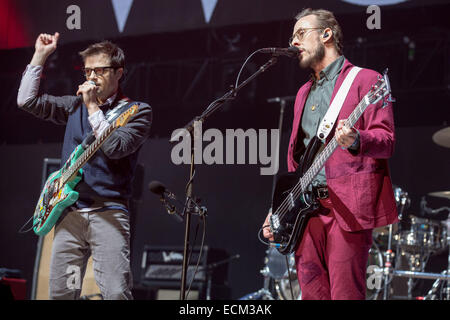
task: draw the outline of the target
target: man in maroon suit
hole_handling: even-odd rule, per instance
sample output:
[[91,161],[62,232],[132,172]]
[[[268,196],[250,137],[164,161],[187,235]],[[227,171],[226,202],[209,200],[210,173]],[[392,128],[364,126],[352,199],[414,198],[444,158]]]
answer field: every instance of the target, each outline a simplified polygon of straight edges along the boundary
[[[329,135],[327,141],[334,138],[340,146],[331,156],[313,182],[320,190],[319,199],[321,207],[311,216],[295,255],[296,266],[303,299],[365,299],[366,285],[366,270],[369,250],[372,243],[372,229],[397,222],[397,211],[389,173],[387,160],[393,153],[395,140],[392,103],[382,108],[383,101],[370,105],[352,128],[345,127],[344,122],[377,80],[378,72],[362,68],[356,76],[345,99],[337,119],[334,134]],[[297,169],[299,160],[310,140],[316,135],[318,127],[345,78],[353,66],[342,54],[342,31],[333,14],[325,10],[305,9],[297,15],[290,44],[300,49],[299,60],[300,67],[312,69],[313,73],[310,80],[299,89],[295,103],[293,126],[288,152],[288,169],[291,173]],[[268,224],[270,212],[263,226],[265,237],[273,241],[273,235]]]

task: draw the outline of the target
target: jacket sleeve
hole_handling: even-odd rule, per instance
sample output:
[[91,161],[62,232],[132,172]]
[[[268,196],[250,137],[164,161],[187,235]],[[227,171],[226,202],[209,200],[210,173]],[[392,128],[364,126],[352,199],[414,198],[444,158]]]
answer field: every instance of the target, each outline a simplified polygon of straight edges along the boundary
[[29,112],[39,118],[51,121],[57,124],[63,124],[67,123],[68,115],[75,107],[81,104],[81,97],[67,96],[58,97],[46,94],[38,95],[40,80],[43,68],[42,66],[37,66],[27,65],[22,77],[18,91],[17,100],[17,104],[19,108]]
[[32,98],[28,100],[22,105],[18,105],[19,108],[28,112],[32,114],[41,119],[51,121],[57,124],[63,125],[67,123],[69,113],[73,111],[77,107],[81,104],[81,98],[76,96],[60,96],[60,97],[44,94],[39,96]]
[[[358,155],[371,157],[378,159],[386,159],[391,157],[394,151],[395,139],[394,119],[393,110],[393,105],[390,101],[383,108],[383,104],[386,98],[374,104],[369,105],[362,116],[362,120],[359,129],[359,143],[360,145]],[[372,85],[377,82],[377,77],[379,74],[373,71],[368,71],[370,72],[361,86],[360,99],[362,99],[369,91]]]
[[139,103],[138,113],[132,117],[126,125],[115,130],[111,136],[105,141],[101,148],[107,157],[111,159],[119,159],[127,156],[137,151],[149,136],[152,122],[152,108],[147,104],[143,103]]

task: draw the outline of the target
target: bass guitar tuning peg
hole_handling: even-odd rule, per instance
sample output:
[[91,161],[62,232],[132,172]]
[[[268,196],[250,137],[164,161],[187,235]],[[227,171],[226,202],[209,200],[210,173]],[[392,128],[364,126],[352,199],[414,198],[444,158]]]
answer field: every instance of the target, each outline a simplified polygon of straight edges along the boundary
[[391,103],[396,101],[395,97],[394,99],[390,94],[387,99],[383,102],[382,108],[384,108],[389,104],[387,103]]

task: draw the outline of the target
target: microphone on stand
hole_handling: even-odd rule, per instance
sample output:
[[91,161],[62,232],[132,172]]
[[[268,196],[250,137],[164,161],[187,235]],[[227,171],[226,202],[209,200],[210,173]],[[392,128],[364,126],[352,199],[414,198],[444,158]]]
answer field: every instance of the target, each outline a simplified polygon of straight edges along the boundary
[[171,199],[176,200],[176,196],[165,187],[161,182],[157,181],[153,181],[149,183],[149,190],[154,193],[160,196],[160,200],[163,204],[168,214],[169,214],[175,217],[179,222],[183,222],[183,217],[177,211],[175,206],[167,202],[166,197]]
[[293,46],[292,46],[288,48],[263,48],[259,50],[260,52],[265,53],[269,53],[275,56],[279,56],[282,55],[287,56],[292,58],[296,58],[300,53],[300,51],[297,47]]
[[155,180],[149,183],[149,190],[154,193],[161,196],[167,195],[170,198],[176,200],[176,196],[171,192],[160,182]]

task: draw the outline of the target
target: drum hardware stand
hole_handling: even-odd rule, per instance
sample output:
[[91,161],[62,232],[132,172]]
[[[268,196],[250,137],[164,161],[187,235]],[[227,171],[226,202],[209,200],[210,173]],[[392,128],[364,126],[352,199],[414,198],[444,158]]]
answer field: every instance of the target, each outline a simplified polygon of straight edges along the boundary
[[[410,288],[410,282],[411,284],[413,280],[413,278],[424,279],[431,279],[431,280],[435,279],[439,281],[447,280],[447,284],[450,280],[450,275],[449,275],[447,270],[446,270],[439,274],[433,273],[421,272],[409,271],[395,270],[394,272],[394,276],[403,277],[409,278],[408,285],[408,298],[412,300],[412,285]],[[435,281],[435,284],[433,284],[433,287],[427,295],[427,297],[431,293],[433,293],[434,288],[434,292],[438,286],[438,285]],[[447,288],[447,298],[449,295],[448,286]]]
[[275,299],[269,289],[270,284],[270,280],[269,271],[267,266],[266,266],[259,272],[263,275],[264,279],[264,287],[258,291],[256,292],[259,294],[263,297],[263,300],[275,300]]
[[246,295],[243,297],[238,300],[275,300],[275,299],[269,289],[270,283],[270,279],[269,270],[268,266],[266,266],[259,272],[263,275],[264,279],[264,283],[263,287],[259,290]]
[[[423,279],[436,280],[431,289],[424,298],[428,300],[436,297],[435,293],[441,281],[447,281],[446,296],[447,300],[450,300],[450,292],[449,288],[450,278],[450,253],[449,251],[448,266],[448,270],[445,270],[441,273],[431,273],[423,271],[425,267],[427,259],[422,258],[426,253],[411,253],[405,252],[397,246],[397,258],[400,257],[399,252],[402,251],[407,255],[410,270],[396,270],[397,266],[397,262],[395,268],[385,267],[384,273],[385,277],[385,287],[384,298],[385,300],[389,298],[389,294],[387,293],[389,289],[386,282],[390,275],[392,277],[400,277],[409,278],[408,283],[408,299],[412,299],[412,291],[414,284],[414,279]],[[386,264],[391,256],[387,253],[386,255],[387,259]],[[419,270],[421,271],[414,271]]]
[[411,278],[429,279],[433,280],[434,279],[446,280],[450,280],[450,275],[447,274],[447,271],[438,274],[436,273],[419,272],[411,271],[397,270],[393,272],[395,276]]
[[292,300],[296,300],[295,299],[292,286],[291,272],[289,264],[288,258],[285,254],[285,259],[287,271],[289,284],[291,296]]
[[392,238],[393,228],[392,223],[389,227],[388,243],[388,247],[385,254],[386,259],[383,272],[384,281],[383,300],[388,300],[389,296],[390,283],[393,276],[392,260],[391,258],[396,255],[394,255],[392,249]]
[[[442,282],[442,279],[438,279],[433,283],[432,287],[424,298],[424,300],[437,300],[437,290],[439,286]],[[446,294],[447,300],[449,299],[449,295],[450,291],[449,292],[448,281],[450,280],[447,280]],[[448,270],[445,270],[441,273],[444,274],[448,274]]]
[[[390,284],[394,275],[394,269],[392,263],[394,257],[399,257],[399,247],[397,246],[395,255],[392,250],[393,225],[390,223],[388,234],[388,246],[386,251],[384,255],[386,260],[384,264],[383,277],[384,288],[383,293],[383,300],[388,300],[389,296]],[[399,218],[400,222],[403,218],[404,212],[410,205],[411,201],[407,192],[397,188],[394,190],[394,194],[396,202],[400,204],[398,210]],[[399,233],[401,233],[401,225],[402,224],[398,223]]]
[[[448,255],[448,262],[447,271],[447,275],[450,275],[450,234],[447,234],[447,239]],[[447,283],[446,292],[447,300],[450,301],[450,277],[448,280],[447,278]],[[448,221],[447,219],[447,224],[450,223],[449,219]]]
[[[410,271],[415,272],[417,272],[414,270],[418,270],[418,272],[423,272],[425,268],[425,263],[423,258],[422,258],[424,253],[422,252],[419,254],[408,254],[409,256]],[[408,282],[408,299],[412,299],[413,298],[412,293],[415,281],[414,282],[413,277],[409,277]]]

